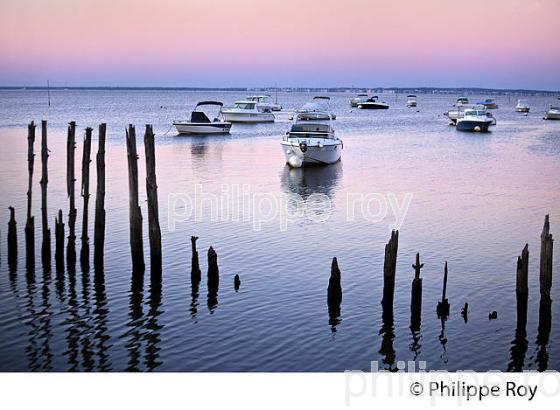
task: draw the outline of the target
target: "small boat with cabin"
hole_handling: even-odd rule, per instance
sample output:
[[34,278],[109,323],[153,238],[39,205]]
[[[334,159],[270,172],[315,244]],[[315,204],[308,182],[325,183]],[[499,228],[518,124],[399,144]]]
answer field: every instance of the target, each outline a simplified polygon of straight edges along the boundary
[[229,134],[232,124],[224,120],[220,113],[213,121],[199,108],[205,106],[217,106],[222,107],[223,103],[216,101],[202,101],[197,104],[191,114],[190,121],[174,121],[173,124],[180,135],[197,135],[220,134]]
[[300,109],[296,111],[296,116],[299,120],[303,121],[310,120],[336,120],[336,114],[330,110],[330,97],[326,96],[315,96],[312,101],[305,103]]
[[265,108],[259,107],[257,102],[244,100],[245,101],[236,101],[233,107],[223,108],[221,110],[224,120],[234,123],[262,123],[273,122],[275,121],[275,117],[270,108]]
[[515,111],[521,113],[528,113],[530,110],[530,108],[528,104],[525,100],[520,100],[522,99],[518,100],[516,107],[515,106]]
[[359,103],[357,107],[360,109],[388,109],[389,107],[388,103],[378,101],[379,96],[372,96],[372,97],[368,99],[364,102]]
[[369,98],[369,95],[366,93],[360,93],[355,97],[350,99],[350,103],[351,107],[357,107],[359,103],[364,102]]
[[416,107],[417,105],[417,99],[416,95],[408,95],[407,97],[406,106],[410,108],[412,107]]
[[460,131],[477,132],[488,132],[490,126],[493,121],[493,119],[487,116],[486,110],[482,109],[473,109],[469,108],[464,111],[464,115],[460,118],[457,118],[456,129]]

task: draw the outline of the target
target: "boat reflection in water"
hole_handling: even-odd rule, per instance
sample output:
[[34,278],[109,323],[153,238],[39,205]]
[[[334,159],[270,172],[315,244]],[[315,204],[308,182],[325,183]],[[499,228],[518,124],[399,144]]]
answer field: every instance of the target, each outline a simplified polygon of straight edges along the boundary
[[281,184],[284,191],[289,194],[296,194],[300,196],[305,200],[311,195],[318,193],[327,195],[331,199],[342,175],[342,162],[337,163],[322,167],[292,168],[287,165],[283,168],[281,175]]

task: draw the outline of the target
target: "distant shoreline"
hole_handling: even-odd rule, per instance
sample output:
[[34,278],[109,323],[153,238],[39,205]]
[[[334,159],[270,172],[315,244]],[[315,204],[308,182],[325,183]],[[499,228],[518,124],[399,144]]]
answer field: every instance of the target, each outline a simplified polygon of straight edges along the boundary
[[30,90],[45,91],[49,89],[53,91],[68,90],[117,91],[218,91],[241,92],[313,92],[317,93],[326,92],[336,92],[353,93],[371,91],[369,92],[380,93],[386,92],[390,93],[455,94],[481,94],[504,95],[518,94],[525,95],[560,95],[560,91],[523,89],[501,89],[470,87],[378,87],[371,88],[355,87],[264,87],[162,87],[153,86],[139,87],[105,86],[54,86],[50,87],[44,86],[0,86],[0,90]]

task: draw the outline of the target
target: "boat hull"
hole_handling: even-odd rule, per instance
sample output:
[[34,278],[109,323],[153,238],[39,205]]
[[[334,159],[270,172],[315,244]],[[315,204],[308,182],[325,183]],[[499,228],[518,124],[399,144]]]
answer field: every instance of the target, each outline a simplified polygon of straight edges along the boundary
[[547,112],[544,117],[545,120],[560,120],[560,113],[553,113]]
[[366,102],[364,103],[362,103],[358,104],[358,108],[363,109],[372,109],[370,110],[377,109],[387,109],[390,107],[386,104],[380,103],[376,103]]
[[202,123],[193,123],[185,122],[183,123],[176,123],[172,124],[176,127],[178,133],[182,135],[199,135],[222,134],[229,134],[232,124],[228,122]]
[[516,112],[521,113],[528,113],[530,110],[530,108],[528,107],[516,107]]
[[286,163],[292,167],[315,166],[326,165],[333,164],[340,161],[342,153],[342,141],[338,140],[332,142],[332,143],[321,145],[315,145],[311,140],[303,150],[299,143],[300,139],[290,139],[287,141],[282,141],[281,145],[286,161]]
[[274,122],[275,118],[274,114],[270,113],[236,113],[232,112],[222,111],[222,115],[225,121],[233,123],[265,123]]
[[470,120],[458,119],[456,125],[456,129],[460,131],[471,132],[488,132],[491,121],[480,121]]
[[407,102],[406,105],[408,107],[415,107],[417,106],[417,102]]

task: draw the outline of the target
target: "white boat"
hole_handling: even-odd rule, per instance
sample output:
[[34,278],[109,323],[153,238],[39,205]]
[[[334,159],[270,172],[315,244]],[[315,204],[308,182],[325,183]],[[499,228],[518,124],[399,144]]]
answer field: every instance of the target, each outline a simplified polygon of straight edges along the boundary
[[[479,106],[475,105],[465,105],[457,106],[456,109],[452,109],[442,114],[445,116],[451,121],[451,125],[456,125],[458,119],[463,118],[466,109],[484,109],[484,106]],[[486,111],[487,116],[492,119],[491,125],[496,125],[496,119],[491,112]]]
[[338,162],[341,158],[343,146],[342,140],[335,136],[335,132],[330,121],[328,123],[322,122],[312,122],[308,120],[302,121],[297,115],[291,127],[282,140],[281,145],[287,164],[294,168],[313,165],[326,165]]
[[326,96],[315,96],[313,100],[303,105],[300,109],[296,111],[296,117],[303,121],[308,120],[332,120],[336,119],[336,114],[330,110],[330,97]]
[[469,105],[470,103],[468,98],[466,97],[459,97],[456,101],[456,102],[455,106],[460,107],[460,106]]
[[560,120],[560,107],[556,106],[550,106],[549,110],[545,113],[544,119],[547,120]]
[[528,113],[530,110],[530,108],[526,101],[519,99],[521,100],[518,100],[515,110],[517,112],[524,113]]
[[466,109],[462,118],[457,119],[456,129],[460,131],[481,132],[488,132],[489,127],[493,121],[492,118],[488,117],[486,110],[482,109]]
[[416,107],[417,105],[417,99],[416,95],[408,95],[407,97],[406,106],[410,108],[411,107]]
[[360,102],[357,107],[361,109],[388,109],[389,107],[388,103],[378,101],[378,96],[372,96],[372,97],[363,102]]
[[174,121],[173,124],[176,128],[179,134],[196,135],[219,134],[229,134],[232,125],[231,122],[224,121],[219,114],[212,122],[209,118],[203,111],[199,110],[199,107],[206,106],[217,106],[221,107],[224,105],[220,102],[214,101],[202,101],[197,104],[192,112],[190,121]]
[[221,113],[225,121],[243,123],[257,123],[274,122],[275,117],[270,109],[263,108],[259,108],[257,102],[253,101],[236,101],[233,107],[223,108],[221,109]]
[[486,99],[486,100],[479,102],[476,103],[479,105],[485,106],[483,107],[486,109],[497,109],[498,107],[497,103],[492,99]]
[[253,101],[257,102],[257,107],[260,108],[264,109],[268,109],[271,111],[280,111],[282,110],[282,106],[276,102],[272,102],[270,96],[268,95],[256,95],[252,96],[247,96],[247,100],[249,101]]
[[350,103],[351,107],[357,107],[359,103],[364,102],[369,98],[369,95],[365,93],[360,93],[355,97],[350,99]]

